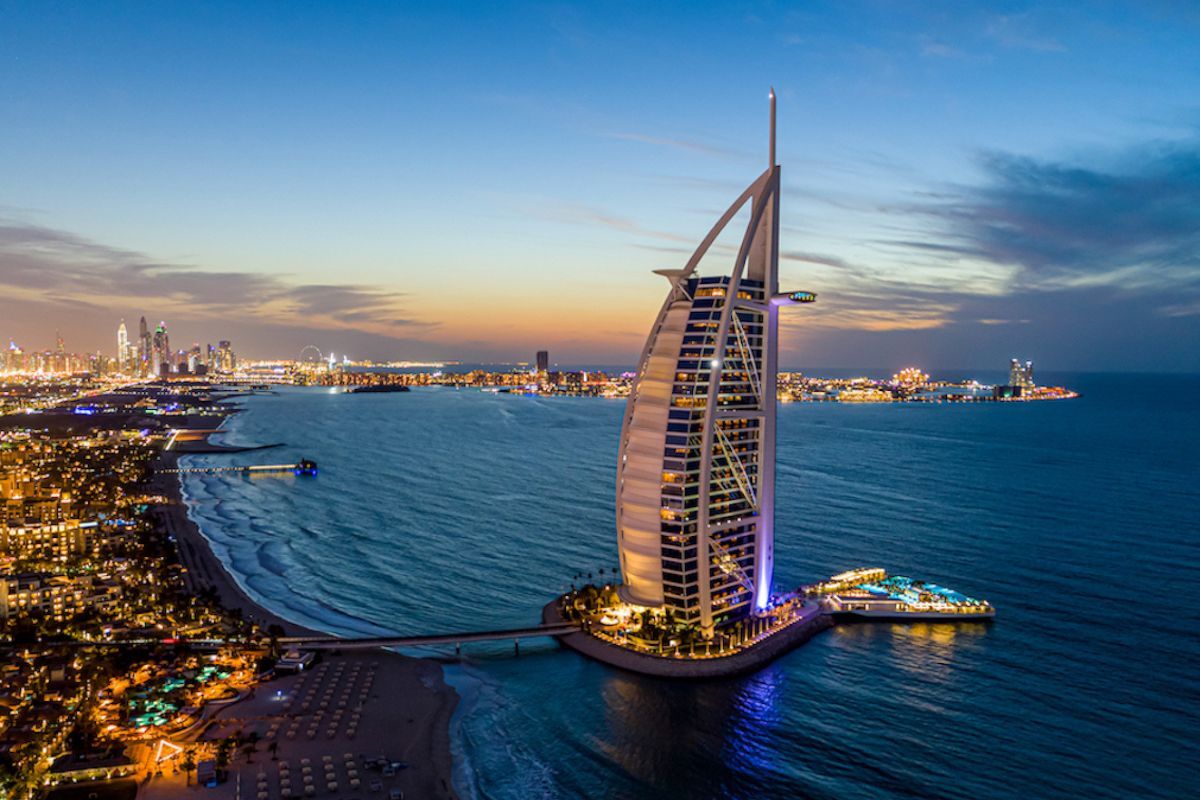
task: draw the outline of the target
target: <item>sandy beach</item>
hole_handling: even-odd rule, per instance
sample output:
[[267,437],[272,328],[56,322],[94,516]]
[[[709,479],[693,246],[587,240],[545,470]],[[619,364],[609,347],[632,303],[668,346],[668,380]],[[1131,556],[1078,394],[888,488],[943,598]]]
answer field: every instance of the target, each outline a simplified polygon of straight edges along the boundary
[[[315,797],[367,796],[373,781],[384,782],[383,789],[401,788],[407,798],[453,798],[449,724],[459,696],[445,681],[439,663],[381,650],[327,654],[311,675],[281,677],[261,685],[255,694],[218,715],[221,729],[210,729],[202,738],[231,734],[234,729],[253,730],[278,746],[273,758],[264,754],[248,765],[239,759],[230,766],[231,780],[220,787],[232,798],[237,780],[257,786],[259,771],[274,766],[268,794],[271,800],[283,797],[278,780],[278,762],[299,765],[302,758],[318,762],[327,755],[336,757],[340,769],[345,769],[346,754],[352,753],[357,761],[379,755],[405,762],[408,766],[389,779],[362,772],[363,764],[355,763],[361,785],[353,791],[344,775],[338,791],[318,781]],[[213,588],[224,607],[240,610],[243,616],[263,627],[277,623],[288,635],[327,634],[285,620],[252,600],[227,571],[193,521],[188,517],[177,474],[155,474],[149,490],[169,500],[152,512],[176,541],[191,592]],[[183,774],[160,777],[142,789],[143,797],[171,797],[187,791],[215,792],[185,787]],[[179,457],[169,451],[161,456],[156,469],[174,469]],[[346,712],[355,714],[356,725],[352,728],[341,719]],[[312,687],[301,696],[294,685],[307,682]],[[351,674],[360,682],[343,684]],[[372,679],[363,686],[368,671]]]

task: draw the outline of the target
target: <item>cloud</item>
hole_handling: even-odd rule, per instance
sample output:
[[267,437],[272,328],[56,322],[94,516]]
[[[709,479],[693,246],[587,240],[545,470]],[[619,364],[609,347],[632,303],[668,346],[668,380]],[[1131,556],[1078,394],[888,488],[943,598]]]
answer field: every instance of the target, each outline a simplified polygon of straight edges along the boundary
[[967,57],[967,54],[961,49],[938,39],[928,36],[921,36],[919,42],[919,48],[920,54],[924,56],[951,59],[962,59]]
[[386,336],[406,336],[430,326],[405,314],[403,294],[370,285],[293,283],[283,276],[232,270],[211,270],[188,265],[159,262],[135,251],[110,246],[61,230],[13,220],[0,220],[0,308],[6,317],[16,316],[11,304],[20,303],[98,311],[115,307],[141,307],[154,316],[181,319],[252,319],[259,325],[293,326],[314,329],[350,329]]
[[779,259],[831,267],[839,269],[853,269],[849,262],[839,257],[798,251],[782,251]]
[[669,232],[645,228],[632,220],[591,206],[570,202],[541,206],[530,211],[548,220],[567,224],[599,226],[643,238],[648,238],[683,243],[694,242],[691,238]]
[[1030,15],[1026,14],[1002,15],[993,16],[987,22],[985,31],[987,36],[1003,47],[1014,49],[1023,49],[1038,52],[1063,52],[1066,48],[1056,39],[1038,32]]
[[1200,138],[1190,138],[1054,159],[987,151],[978,155],[979,179],[968,184],[926,187],[911,193],[912,201],[878,207],[883,216],[864,220],[863,238],[844,239],[845,251],[826,240],[823,252],[784,250],[784,283],[791,285],[789,271],[820,296],[817,304],[784,316],[785,338],[797,352],[821,352],[823,364],[901,363],[922,357],[930,364],[1001,364],[1004,357],[1023,352],[1066,368],[1200,370],[1200,314]]
[[983,318],[976,320],[979,324],[987,325],[1002,325],[1027,324],[1032,321],[1028,319],[1006,319]]
[[984,179],[975,186],[960,189],[957,200],[919,205],[916,210],[935,219],[932,241],[900,241],[907,247],[950,253],[1014,267],[1014,288],[1110,286],[1131,291],[1200,293],[1200,138],[1182,142],[1148,145],[1101,159],[1105,166],[1036,159],[992,152],[980,156]]
[[748,153],[730,148],[718,146],[691,140],[661,137],[629,132],[602,133],[605,138],[642,143],[666,147],[690,153],[721,157],[746,158],[750,157]]

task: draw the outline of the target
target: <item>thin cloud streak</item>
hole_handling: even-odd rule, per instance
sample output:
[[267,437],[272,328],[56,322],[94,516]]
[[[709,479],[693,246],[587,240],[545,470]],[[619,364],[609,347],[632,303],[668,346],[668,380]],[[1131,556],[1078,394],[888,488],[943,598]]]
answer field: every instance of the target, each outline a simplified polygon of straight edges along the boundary
[[728,158],[747,159],[751,157],[749,153],[731,148],[718,146],[692,140],[662,137],[630,132],[613,132],[601,134],[604,138],[624,141],[628,141],[661,146],[689,153]]
[[1003,47],[1014,49],[1020,49],[1046,53],[1065,52],[1067,48],[1055,38],[1039,33],[1029,13],[1008,15],[996,15],[988,20],[985,31],[987,36]]
[[384,335],[404,334],[430,325],[409,317],[403,310],[404,294],[369,285],[292,284],[283,277],[249,272],[208,270],[186,265],[158,262],[139,252],[104,245],[65,231],[5,219],[0,222],[0,291],[6,299],[40,302],[58,306],[141,306],[159,313],[189,318],[241,316],[252,317],[264,324],[292,325],[299,314],[311,328],[365,328]]

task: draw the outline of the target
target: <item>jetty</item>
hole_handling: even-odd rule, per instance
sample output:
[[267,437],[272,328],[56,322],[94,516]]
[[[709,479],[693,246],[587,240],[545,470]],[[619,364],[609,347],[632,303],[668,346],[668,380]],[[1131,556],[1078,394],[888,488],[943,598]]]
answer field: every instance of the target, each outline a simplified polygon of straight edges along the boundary
[[157,470],[158,474],[204,474],[237,473],[256,475],[276,473],[292,473],[298,476],[315,476],[318,471],[316,462],[308,459],[303,459],[293,464],[252,465],[240,466],[216,466],[181,468],[173,468]]

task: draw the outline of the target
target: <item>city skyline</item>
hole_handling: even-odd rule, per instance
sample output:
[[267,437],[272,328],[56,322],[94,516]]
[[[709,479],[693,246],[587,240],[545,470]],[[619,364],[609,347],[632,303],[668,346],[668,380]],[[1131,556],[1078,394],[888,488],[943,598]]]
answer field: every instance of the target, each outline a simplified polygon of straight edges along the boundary
[[[1199,208],[1196,15],[1186,9],[1016,4],[967,10],[857,4],[802,12],[756,7],[641,13],[571,8],[398,12],[371,5],[350,15],[330,6],[289,13],[268,5],[140,11],[81,6],[56,16],[33,7],[11,9],[0,43],[11,61],[0,82],[14,121],[0,133],[7,182],[0,196],[0,335],[37,349],[58,328],[82,350],[111,349],[111,327],[151,306],[182,341],[203,341],[214,328],[244,345],[248,357],[287,357],[309,344],[358,358],[514,359],[548,346],[570,363],[632,363],[653,310],[651,270],[676,267],[763,145],[762,132],[748,123],[770,83],[781,93],[780,148],[795,166],[783,180],[788,209],[781,221],[781,276],[821,293],[822,306],[781,329],[781,363],[892,369],[914,361],[934,367],[982,368],[1021,353],[1060,370],[1200,370],[1200,287],[1196,215]],[[710,42],[708,58],[689,56],[696,40]]]
[[61,333],[56,329],[54,349],[24,346],[11,336],[0,350],[0,373],[91,374],[94,378],[120,374],[129,377],[152,378],[176,375],[204,375],[211,371],[226,374],[233,373],[237,365],[237,358],[228,339],[220,339],[215,347],[210,341],[203,347],[199,341],[178,349],[172,348],[166,322],[162,319],[152,330],[145,315],[141,315],[132,336],[123,317],[115,329],[115,344],[111,347],[99,347],[92,351],[69,350]]

